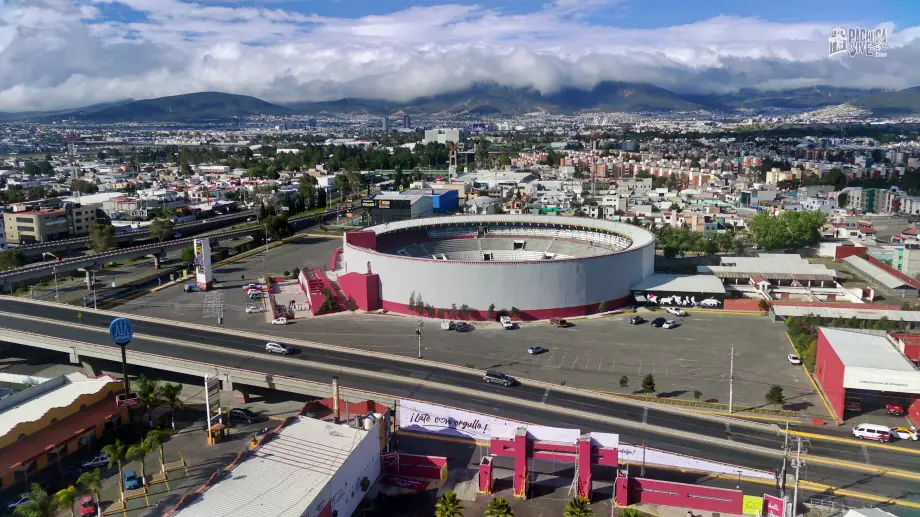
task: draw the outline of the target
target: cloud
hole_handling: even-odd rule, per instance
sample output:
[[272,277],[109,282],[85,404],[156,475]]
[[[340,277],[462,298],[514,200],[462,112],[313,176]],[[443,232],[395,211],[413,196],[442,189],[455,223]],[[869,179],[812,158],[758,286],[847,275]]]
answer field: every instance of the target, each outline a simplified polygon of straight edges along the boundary
[[212,90],[252,95],[272,101],[328,100],[351,96],[402,100],[461,89],[481,81],[553,91],[565,86],[590,87],[603,80],[647,82],[682,93],[732,92],[742,88],[776,89],[823,84],[860,87],[903,88],[920,84],[920,27],[897,28],[887,23],[890,47],[887,58],[827,57],[827,38],[833,25],[858,26],[858,22],[782,23],[753,18],[717,17],[685,25],[652,29],[637,29],[595,25],[585,14],[605,0],[555,0],[530,13],[513,14],[477,5],[442,4],[359,18],[324,17],[291,10],[289,2],[266,2],[257,7],[241,1],[129,0],[6,0],[0,0],[0,70],[14,72],[0,74],[0,112],[72,107],[128,98],[144,98]]

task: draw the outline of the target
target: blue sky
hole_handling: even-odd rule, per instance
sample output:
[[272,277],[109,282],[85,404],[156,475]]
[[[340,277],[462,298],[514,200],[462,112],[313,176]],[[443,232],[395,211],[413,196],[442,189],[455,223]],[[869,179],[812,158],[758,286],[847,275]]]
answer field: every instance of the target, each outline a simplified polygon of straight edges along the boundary
[[[728,93],[744,88],[771,90],[820,85],[894,89],[920,85],[920,0],[859,1],[855,0],[485,0],[479,2],[426,0],[0,0],[0,70],[16,70],[15,74],[0,74],[0,112],[61,108],[129,98],[145,98],[202,91],[222,91],[256,96],[271,101],[329,100],[347,97],[382,98],[396,101],[462,89],[484,81],[551,92],[567,85],[588,88],[604,80],[649,83],[681,93]],[[833,25],[886,28],[889,48],[885,58],[828,56],[828,38]]]

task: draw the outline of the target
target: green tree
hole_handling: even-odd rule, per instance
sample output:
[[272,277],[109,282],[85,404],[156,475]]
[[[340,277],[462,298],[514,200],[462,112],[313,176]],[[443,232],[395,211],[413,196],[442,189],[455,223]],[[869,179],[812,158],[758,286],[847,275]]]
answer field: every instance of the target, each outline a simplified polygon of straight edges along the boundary
[[784,404],[785,400],[782,387],[778,385],[772,385],[766,393],[764,397],[766,402],[769,404],[781,405]]
[[416,307],[416,295],[414,289],[410,294],[409,300],[408,303],[408,309],[410,312],[414,312]]
[[102,487],[102,477],[100,469],[97,468],[93,470],[84,472],[78,477],[77,482],[82,488],[92,496],[97,508],[101,507],[100,494]]
[[143,411],[146,412],[155,407],[161,402],[161,389],[156,380],[151,380],[142,374],[135,383],[135,388],[138,395],[138,402]]
[[761,299],[758,303],[758,308],[760,311],[765,313],[769,311],[771,307],[771,305],[767,300],[763,299]]
[[642,393],[650,393],[655,392],[656,388],[655,384],[655,380],[653,374],[649,373],[643,378],[642,383]]
[[52,505],[50,497],[44,489],[37,483],[31,484],[31,490],[28,496],[28,501],[14,510],[13,515],[20,517],[49,517],[52,513]]
[[160,390],[160,397],[163,403],[169,407],[170,411],[171,428],[175,431],[175,420],[174,416],[175,410],[184,406],[181,398],[182,384],[165,383]]
[[23,251],[13,250],[0,252],[0,270],[12,269],[20,267],[25,264],[25,257]]
[[173,229],[174,227],[173,223],[170,219],[162,218],[157,218],[150,224],[150,234],[159,241],[161,242],[171,238],[174,233]]
[[124,500],[123,467],[127,450],[126,446],[122,443],[120,439],[116,439],[114,443],[107,445],[100,451],[109,458],[109,468],[117,464],[119,475],[119,485],[121,496],[121,500]]
[[520,310],[518,308],[513,306],[510,311],[510,315],[515,318],[519,318],[521,314]]
[[565,517],[589,517],[593,515],[593,512],[590,506],[590,501],[584,497],[578,496],[569,501],[565,509],[564,514]]
[[627,376],[624,375],[620,377],[619,382],[619,386],[624,389],[628,387],[629,380]]
[[513,517],[513,511],[508,501],[502,497],[496,497],[490,501],[485,513],[485,517]]
[[435,507],[435,513],[436,517],[462,517],[464,508],[456,494],[453,490],[446,490],[438,500]]
[[495,320],[495,304],[493,303],[491,304],[490,304],[488,308],[487,315],[488,320],[492,321]]
[[419,314],[419,315],[423,315],[425,310],[425,303],[422,297],[422,293],[419,293],[416,298],[415,305],[415,312]]
[[606,301],[602,301],[598,306],[597,311],[599,313],[603,313],[607,311],[607,305]]
[[115,236],[115,228],[109,224],[104,224],[92,223],[90,227],[90,233],[89,233],[92,244],[94,250],[100,253],[110,250],[118,246]]
[[259,222],[266,226],[270,238],[275,239],[282,239],[291,235],[291,230],[289,225],[287,216],[269,215]]
[[180,256],[183,263],[189,264],[193,264],[195,260],[195,253],[193,248],[189,247],[187,248],[183,248],[180,252]]
[[145,479],[146,467],[145,469],[146,456],[151,452],[151,444],[145,440],[128,448],[126,452],[126,460],[130,462],[136,462],[140,464],[140,476],[142,485],[146,484]]
[[59,509],[64,508],[70,508],[71,517],[76,515],[75,507],[78,497],[77,489],[71,485],[55,493],[52,498],[52,506]]

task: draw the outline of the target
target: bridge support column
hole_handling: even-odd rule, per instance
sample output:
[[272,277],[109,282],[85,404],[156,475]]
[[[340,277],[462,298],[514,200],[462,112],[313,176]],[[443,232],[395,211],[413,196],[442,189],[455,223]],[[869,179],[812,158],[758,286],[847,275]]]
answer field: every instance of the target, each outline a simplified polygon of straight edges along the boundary
[[592,497],[592,476],[591,470],[592,466],[591,447],[591,436],[581,436],[576,443],[577,454],[576,458],[577,486],[578,495],[586,498],[590,501]]
[[79,355],[76,349],[77,348],[71,348],[71,350],[69,353],[69,359],[71,364],[77,364],[81,363]]
[[160,260],[160,256],[155,254],[153,255],[154,261],[154,268],[156,269],[160,269],[161,265]]
[[243,385],[235,386],[229,376],[222,379],[222,389],[225,391],[229,391],[234,397],[235,401],[239,404],[244,404],[250,401],[249,388]]

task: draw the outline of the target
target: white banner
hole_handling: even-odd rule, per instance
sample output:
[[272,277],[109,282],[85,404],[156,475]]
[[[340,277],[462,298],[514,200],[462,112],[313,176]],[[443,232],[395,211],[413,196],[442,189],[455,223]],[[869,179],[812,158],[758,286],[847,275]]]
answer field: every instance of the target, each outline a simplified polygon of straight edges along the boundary
[[[513,438],[518,428],[525,427],[531,439],[574,444],[582,434],[580,430],[548,427],[522,423],[411,400],[399,400],[399,428],[405,430],[487,440],[494,438]],[[732,475],[769,480],[776,479],[773,473],[702,459],[646,447],[644,460],[647,465],[656,465],[696,471]],[[619,442],[618,434],[591,432],[593,445],[604,447],[618,447],[618,462],[639,465],[643,462],[643,447]]]
[[491,438],[513,438],[518,428],[525,427],[531,439],[569,443],[574,443],[581,434],[580,430],[548,427],[520,423],[468,412],[452,408],[408,400],[399,400],[399,427],[405,430],[465,437],[481,440],[487,440]]

